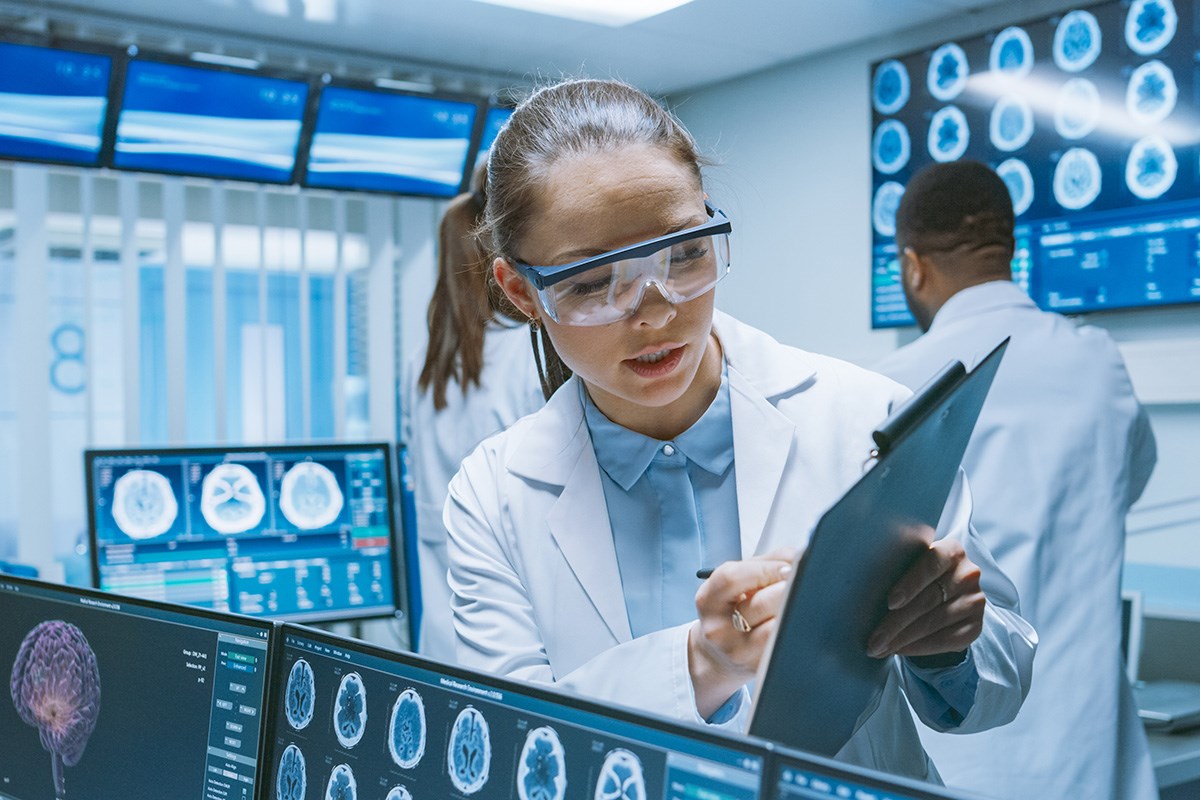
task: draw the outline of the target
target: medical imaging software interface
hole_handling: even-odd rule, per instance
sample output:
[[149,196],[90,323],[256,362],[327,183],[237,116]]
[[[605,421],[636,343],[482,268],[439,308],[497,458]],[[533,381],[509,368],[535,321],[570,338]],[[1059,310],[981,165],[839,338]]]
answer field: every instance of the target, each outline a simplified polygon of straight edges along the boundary
[[772,800],[937,800],[945,795],[929,793],[920,789],[903,789],[892,786],[893,779],[875,781],[865,776],[857,776],[836,766],[827,768],[816,766],[806,757],[790,757],[785,754],[776,754],[772,760],[771,777],[772,794],[767,795]]
[[121,598],[0,576],[0,671],[7,691],[0,691],[0,798],[7,800],[94,800],[113,797],[123,800],[255,800],[267,678],[270,623],[226,618],[197,610],[160,608]]
[[597,800],[759,800],[766,755],[751,745],[681,734],[649,722],[634,722],[603,715],[581,701],[558,701],[465,676],[474,673],[434,671],[438,665],[290,626],[283,627],[281,655],[272,689],[275,703],[264,759],[270,766],[264,775],[270,800],[355,800],[454,800],[459,798],[539,800],[590,798]]
[[87,455],[93,556],[99,588],[129,595],[251,615],[307,621],[362,618],[394,613],[396,602],[388,445],[383,444],[226,450],[90,451]]
[[1200,138],[1194,133],[1200,129],[1200,0],[1122,0],[1084,7],[874,64],[871,75],[873,118],[872,159],[872,326],[912,325],[900,284],[894,218],[908,178],[931,163],[973,158],[993,166],[1008,186],[1017,220],[1013,278],[1044,309],[1066,312],[1200,302]]

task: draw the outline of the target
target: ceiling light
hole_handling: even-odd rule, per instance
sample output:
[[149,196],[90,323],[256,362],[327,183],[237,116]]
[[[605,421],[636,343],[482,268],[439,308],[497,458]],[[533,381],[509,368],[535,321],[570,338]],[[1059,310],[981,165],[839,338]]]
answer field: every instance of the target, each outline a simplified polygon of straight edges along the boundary
[[215,53],[203,52],[193,52],[191,55],[191,60],[203,63],[247,69],[258,69],[260,64],[257,60],[249,58],[244,58]]
[[482,2],[543,14],[616,27],[622,26],[651,17],[685,4],[693,0],[476,0]]

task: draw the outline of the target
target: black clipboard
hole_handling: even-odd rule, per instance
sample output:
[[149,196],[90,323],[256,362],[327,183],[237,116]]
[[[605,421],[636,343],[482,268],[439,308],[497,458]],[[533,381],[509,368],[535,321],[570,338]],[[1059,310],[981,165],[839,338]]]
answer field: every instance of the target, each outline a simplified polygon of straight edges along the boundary
[[959,468],[967,444],[1008,342],[1007,337],[968,374],[961,362],[952,361],[887,418],[872,435],[877,447],[868,455],[875,463],[818,521],[802,559],[795,565],[777,632],[760,663],[748,733],[825,757],[835,755],[853,734],[857,720],[883,687],[889,660],[866,656],[867,638],[887,612],[886,595],[895,582],[930,545],[930,539],[913,530],[913,522],[936,527]]

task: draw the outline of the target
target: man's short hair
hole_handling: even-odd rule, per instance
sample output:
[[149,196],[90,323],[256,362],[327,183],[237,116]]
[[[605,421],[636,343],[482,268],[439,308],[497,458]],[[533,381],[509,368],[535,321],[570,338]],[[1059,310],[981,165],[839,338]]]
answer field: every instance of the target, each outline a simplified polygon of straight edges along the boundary
[[896,241],[903,247],[910,247],[919,253],[960,251],[964,254],[994,247],[1002,248],[1004,258],[1011,259],[1014,244],[1013,229],[1015,221],[1011,198],[1005,182],[989,167],[974,160],[934,164],[920,171],[909,181],[898,208],[896,218]]

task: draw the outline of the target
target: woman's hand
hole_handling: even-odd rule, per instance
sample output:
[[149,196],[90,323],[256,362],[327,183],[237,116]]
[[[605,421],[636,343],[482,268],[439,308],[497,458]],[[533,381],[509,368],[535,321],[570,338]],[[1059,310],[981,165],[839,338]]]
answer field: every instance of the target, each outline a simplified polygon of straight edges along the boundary
[[688,632],[689,668],[695,692],[698,710],[703,718],[711,716],[732,694],[754,677],[766,645],[777,626],[777,616],[784,600],[785,580],[790,575],[797,552],[794,548],[782,548],[767,554],[721,564],[701,586],[695,597],[699,619]]
[[[949,538],[934,542],[892,588],[888,596],[889,612],[869,638],[867,652],[871,657],[884,658],[896,654],[906,656],[943,656],[948,665],[960,661],[963,653],[979,635],[982,629],[986,599],[980,587],[980,569],[967,558],[961,542]],[[936,660],[926,666],[942,666]]]

